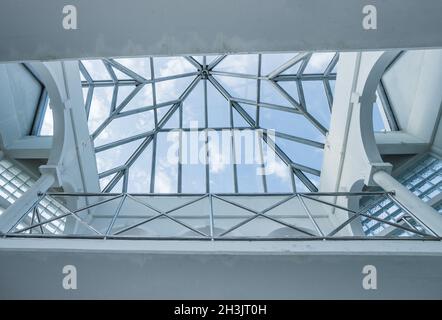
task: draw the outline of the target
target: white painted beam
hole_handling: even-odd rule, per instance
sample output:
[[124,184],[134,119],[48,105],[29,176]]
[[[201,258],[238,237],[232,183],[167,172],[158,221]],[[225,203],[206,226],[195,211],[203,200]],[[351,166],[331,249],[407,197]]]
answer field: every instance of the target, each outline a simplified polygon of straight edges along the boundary
[[411,134],[405,132],[399,131],[393,131],[389,132],[375,132],[375,138],[377,146],[381,155],[387,155],[416,154],[424,152],[429,149],[429,143]]
[[52,145],[52,137],[46,136],[25,136],[15,141],[8,146],[7,153],[9,157],[16,159],[48,159]]
[[[142,0],[72,0],[67,3],[56,0],[3,0],[0,12],[0,61],[43,60],[112,56],[210,54],[238,52],[301,51],[317,50],[330,51],[347,51],[398,48],[425,48],[442,46],[440,13],[442,9],[442,2],[438,0],[417,1],[413,0],[333,0],[294,0],[290,1],[282,0],[265,1],[261,0],[189,0],[185,1],[177,0],[148,1]],[[67,30],[63,28],[63,8],[66,4],[73,5],[77,8],[77,30]],[[364,30],[362,23],[364,18],[363,9],[367,5],[374,5],[377,10],[377,30]]]

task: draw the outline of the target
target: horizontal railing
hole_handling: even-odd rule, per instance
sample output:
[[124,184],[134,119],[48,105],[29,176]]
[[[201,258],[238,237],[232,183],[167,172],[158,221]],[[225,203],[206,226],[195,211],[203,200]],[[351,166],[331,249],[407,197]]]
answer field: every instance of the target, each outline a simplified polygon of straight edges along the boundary
[[[8,232],[1,235],[5,239],[18,237],[84,239],[186,240],[265,240],[269,241],[292,240],[336,240],[341,239],[364,240],[393,239],[405,240],[409,239],[440,240],[441,238],[425,225],[421,225],[412,212],[396,200],[393,192],[302,192],[300,193],[278,193],[266,194],[250,193],[236,194],[230,193],[208,194],[140,194],[118,193],[49,193],[41,194],[35,203],[15,224]],[[369,205],[356,209],[347,207],[346,203],[360,203],[367,198],[376,200],[382,197],[389,197],[403,212],[396,220],[383,218],[369,214]],[[385,226],[386,231],[381,235],[361,235],[353,230],[362,230],[361,219],[370,219]],[[369,200],[362,203],[375,203]],[[354,197],[356,201],[348,201]]]

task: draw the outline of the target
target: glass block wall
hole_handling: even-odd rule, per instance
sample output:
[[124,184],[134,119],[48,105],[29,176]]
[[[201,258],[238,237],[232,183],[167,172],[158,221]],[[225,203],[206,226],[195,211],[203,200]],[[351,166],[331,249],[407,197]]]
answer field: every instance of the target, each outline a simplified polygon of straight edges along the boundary
[[[428,155],[422,160],[414,166],[409,169],[403,174],[396,178],[401,183],[417,196],[427,203],[442,192],[442,160],[432,155]],[[370,215],[394,222],[401,222],[405,213],[388,198],[383,197],[375,200],[370,204],[366,204],[370,207],[366,213]],[[362,221],[364,233],[368,235],[376,235],[383,231],[388,225],[371,219],[363,218]],[[407,219],[406,223],[415,226],[416,222],[411,219]],[[442,213],[442,204],[435,208]]]
[[[1,197],[11,204],[21,197],[35,182],[33,178],[12,162],[6,159],[0,159],[0,197]],[[68,211],[56,201],[46,196],[40,203],[35,212],[30,212],[27,218],[23,222],[16,226],[16,229],[22,229],[26,228],[30,225],[36,224],[52,218]],[[60,219],[44,224],[41,228],[37,227],[26,232],[30,233],[42,233],[61,234],[64,229],[65,219]],[[0,214],[3,214],[3,209],[0,209]]]

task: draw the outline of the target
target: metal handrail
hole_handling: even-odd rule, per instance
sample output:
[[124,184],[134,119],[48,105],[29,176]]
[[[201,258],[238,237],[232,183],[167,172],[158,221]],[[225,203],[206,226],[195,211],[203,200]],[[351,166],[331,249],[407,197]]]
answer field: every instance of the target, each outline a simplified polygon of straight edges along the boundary
[[[280,240],[297,240],[365,239],[369,240],[388,239],[407,239],[438,240],[442,239],[426,226],[421,224],[407,208],[403,208],[403,204],[397,204],[404,209],[404,216],[414,221],[422,230],[397,222],[386,220],[367,214],[367,206],[356,211],[349,209],[323,199],[329,196],[337,197],[368,196],[386,196],[392,201],[396,203],[394,192],[376,191],[372,192],[314,192],[270,193],[263,194],[255,193],[218,193],[214,194],[200,193],[139,194],[123,193],[61,193],[51,192],[39,194],[39,199],[29,211],[18,220],[13,229],[2,235],[3,238],[14,237],[57,238],[117,239],[185,240],[267,240],[271,241]],[[407,237],[352,236],[338,236],[339,232],[356,219],[361,217],[371,219],[409,233]],[[41,200],[47,196],[53,199],[77,197],[101,197],[96,203],[78,207],[72,210],[62,206],[59,214],[42,221],[34,222],[34,215],[29,223],[29,215],[39,208]],[[174,234],[163,236],[144,236],[122,235],[126,232],[149,223],[160,218],[169,219],[196,235],[185,237]],[[276,237],[267,235],[259,236],[232,236],[232,232],[252,222],[259,217],[297,232],[299,236],[284,236]],[[309,200],[318,203],[323,206],[338,209],[347,213],[346,220],[329,232],[325,232],[315,218],[317,218],[305,200]],[[217,219],[213,203],[215,199],[251,215],[245,217],[222,232],[216,235],[215,230]],[[209,219],[209,231],[205,232],[183,221],[179,217],[171,215],[179,210],[196,203],[209,198],[209,209],[194,217]],[[271,215],[270,211],[294,199],[298,202],[303,212],[313,227],[312,231],[287,221],[277,215]],[[85,225],[87,229],[93,231],[93,235],[77,233],[73,231],[69,234],[52,234],[47,230],[42,231],[45,225],[61,219],[66,219],[71,216],[81,225]],[[128,198],[146,208],[152,215],[126,226],[120,230],[114,230],[116,224],[119,219],[129,219],[133,216],[124,216],[121,212]],[[104,227],[103,231],[92,224],[94,218],[107,218],[97,215],[87,215],[90,221],[86,221],[79,213],[107,204],[114,199],[120,199],[112,214],[110,223]],[[283,197],[263,210],[256,210],[244,204],[239,203],[233,199],[244,197]],[[187,201],[167,210],[162,210],[149,203],[148,199],[159,197],[184,198],[193,197]],[[291,218],[304,218],[304,216],[295,215]],[[31,231],[39,227],[40,233]],[[142,212],[137,215],[142,216]]]

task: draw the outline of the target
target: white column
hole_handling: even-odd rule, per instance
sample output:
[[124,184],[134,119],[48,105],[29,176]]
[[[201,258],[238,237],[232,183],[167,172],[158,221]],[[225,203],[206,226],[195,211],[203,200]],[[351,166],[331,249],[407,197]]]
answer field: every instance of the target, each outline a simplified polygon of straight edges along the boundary
[[48,174],[43,174],[29,190],[23,194],[23,195],[7,208],[0,217],[0,232],[5,233],[9,231],[22,216],[30,210],[37,200],[40,193],[45,193],[53,185],[55,181],[55,176]]
[[419,198],[386,172],[382,171],[379,171],[373,174],[373,180],[386,191],[395,191],[395,198],[427,226],[439,236],[442,236],[442,216],[430,206]]

